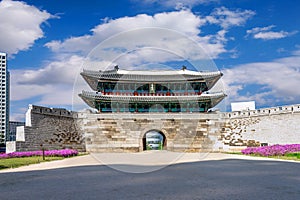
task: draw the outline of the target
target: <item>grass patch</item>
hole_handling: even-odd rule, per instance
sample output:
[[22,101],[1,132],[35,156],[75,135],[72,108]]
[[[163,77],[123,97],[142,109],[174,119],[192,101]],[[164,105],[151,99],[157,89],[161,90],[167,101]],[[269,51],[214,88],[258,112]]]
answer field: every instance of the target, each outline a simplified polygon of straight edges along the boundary
[[297,153],[289,153],[284,156],[285,157],[288,159],[290,159],[300,161],[300,152],[295,152]]
[[290,153],[285,154],[287,155],[279,156],[263,156],[256,154],[250,154],[246,155],[240,152],[225,152],[223,153],[229,154],[240,155],[251,156],[255,157],[270,158],[280,159],[285,160],[289,160],[300,161],[300,152]]
[[245,155],[240,152],[225,152],[224,153],[228,154],[241,155]]
[[51,156],[45,157],[45,159],[44,161],[42,156],[32,156],[34,157],[30,157],[12,158],[0,159],[0,170],[3,169],[11,168],[15,168],[32,164],[35,164],[43,162],[51,161],[56,160],[61,160],[65,158],[63,157],[55,156]]
[[300,161],[300,153],[290,153],[295,155],[293,155],[287,154],[283,156],[270,156],[267,158],[272,158],[285,160],[289,160]]

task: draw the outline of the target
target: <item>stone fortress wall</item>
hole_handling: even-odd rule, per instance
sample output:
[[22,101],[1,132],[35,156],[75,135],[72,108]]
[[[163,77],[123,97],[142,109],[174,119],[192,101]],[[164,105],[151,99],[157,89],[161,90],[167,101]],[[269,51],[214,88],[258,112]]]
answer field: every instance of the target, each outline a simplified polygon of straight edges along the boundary
[[270,108],[247,111],[222,113],[223,112],[201,113],[153,113],[149,114],[137,113],[105,113],[97,114],[89,112],[82,112],[78,113],[69,111],[63,109],[49,108],[37,106],[30,106],[26,114],[26,126],[17,128],[17,141],[8,143],[7,147],[12,151],[36,150],[41,149],[41,145],[47,149],[52,149],[73,148],[81,151],[96,152],[137,152],[143,150],[143,139],[148,131],[155,130],[159,131],[166,137],[165,149],[173,151],[236,151],[249,146],[255,146],[277,144],[289,144],[300,143],[300,105],[295,105]]
[[223,117],[225,121],[224,127],[221,129],[222,142],[224,145],[224,150],[230,149],[234,149],[235,147],[244,146],[273,145],[271,144],[291,144],[300,143],[300,104],[296,104],[298,105],[283,106],[261,109],[246,111],[242,111],[223,113]]
[[77,149],[80,151],[85,151],[84,139],[77,130],[76,124],[77,114],[76,112],[72,112],[65,109],[57,108],[50,108],[32,105],[29,105],[29,108],[26,113],[26,119],[25,126],[17,127],[16,140],[15,142],[7,142],[8,152],[19,151],[26,151],[41,150],[42,148],[49,149],[59,149],[70,148]]

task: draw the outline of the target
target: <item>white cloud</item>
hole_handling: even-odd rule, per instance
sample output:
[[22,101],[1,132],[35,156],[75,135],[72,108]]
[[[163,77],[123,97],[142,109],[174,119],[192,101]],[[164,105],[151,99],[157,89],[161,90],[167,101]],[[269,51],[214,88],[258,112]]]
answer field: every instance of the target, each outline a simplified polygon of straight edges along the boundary
[[[91,30],[92,34],[89,34],[78,37],[72,37],[67,39],[63,41],[53,41],[46,44],[46,46],[50,48],[54,51],[67,52],[80,52],[87,53],[97,45],[101,42],[108,38],[117,34],[131,30],[153,27],[160,28],[171,29],[169,30],[177,31],[190,37],[196,37],[200,32],[200,27],[205,24],[206,21],[198,16],[194,15],[191,11],[187,10],[180,11],[165,13],[158,13],[153,16],[142,14],[132,17],[123,17],[121,18],[108,20],[106,19],[103,24],[98,25]],[[149,31],[149,35],[137,35],[136,41],[138,40],[144,44],[147,42],[147,38],[151,36],[152,32]],[[147,43],[150,43],[154,41],[151,41]]]
[[232,11],[224,7],[219,7],[221,8],[216,8],[212,13],[211,15],[206,17],[209,23],[213,24],[217,24],[224,28],[225,29],[227,29],[234,26],[241,26],[245,24],[247,20],[254,16],[255,14],[255,12],[250,10],[243,10],[237,9],[234,11]]
[[37,103],[57,105],[64,105],[66,104],[71,105],[72,101],[72,95],[73,85],[76,79],[76,76],[79,74],[84,58],[75,55],[61,61],[57,61],[50,63],[46,66],[38,70],[11,70],[11,100],[14,101],[28,99],[35,97],[39,97],[39,102],[31,102],[33,103]]
[[[56,40],[50,42],[45,45],[53,51],[58,53],[79,53],[85,56],[95,47],[100,44],[103,45],[108,38],[110,42],[105,50],[100,53],[107,57],[116,57],[122,52],[131,51],[137,48],[153,46],[159,48],[176,49],[180,55],[186,58],[190,58],[193,51],[187,42],[182,40],[183,37],[189,38],[195,41],[197,45],[202,47],[211,58],[216,58],[222,53],[227,52],[225,45],[228,39],[226,37],[227,29],[233,26],[241,26],[251,17],[255,14],[252,10],[239,10],[231,11],[224,7],[214,9],[210,16],[203,17],[196,15],[188,9],[184,10],[169,12],[158,13],[152,16],[145,14],[141,14],[131,17],[124,17],[116,19],[104,19],[102,24],[97,25],[92,29],[90,34],[86,34],[78,37],[71,37],[61,41]],[[219,31],[213,35],[202,35],[200,29],[208,23],[219,24],[224,29]],[[112,38],[119,34],[127,35],[123,32],[131,32],[127,34],[128,38],[116,37],[119,39],[112,43]],[[179,33],[172,36],[167,35],[167,30]],[[161,30],[154,33],[150,28],[156,28]],[[157,54],[154,58],[160,58]],[[178,34],[182,34],[180,39]]]
[[98,25],[91,30],[91,34],[87,34],[82,36],[69,38],[62,41],[51,41],[45,45],[56,53],[79,54],[83,56],[97,57],[98,60],[102,61],[118,63],[120,66],[127,67],[137,66],[146,63],[160,63],[169,61],[204,59],[216,58],[220,54],[226,52],[225,45],[227,41],[225,37],[226,31],[220,31],[214,35],[200,36],[202,26],[206,25],[206,20],[196,15],[189,10],[182,10],[165,13],[159,13],[152,16],[143,14],[132,17],[124,17],[116,19],[105,19],[102,24]]
[[274,29],[275,25],[269,25],[271,26],[261,27],[257,27],[250,29],[252,30],[247,30],[247,34],[251,34],[261,32],[270,31],[273,27]]
[[30,6],[23,2],[17,1],[4,0],[0,2],[0,34],[0,50],[9,54],[10,56],[17,53],[22,50],[28,50],[34,43],[37,39],[42,38],[44,34],[40,26],[47,20],[52,17],[49,13],[45,11],[41,11],[34,6]]
[[217,2],[220,0],[162,0],[142,0],[144,1],[136,0],[132,0],[133,2],[137,2],[146,5],[159,5],[163,7],[170,8],[174,8],[179,10],[189,8],[189,9],[197,5],[204,4],[208,4],[212,2]]
[[[83,90],[90,90],[90,89],[84,80],[80,77],[79,73],[82,71],[83,65],[88,65],[89,69],[105,67],[112,65],[115,63],[101,62],[94,63],[88,62],[85,58],[75,55],[70,56],[63,56],[58,60],[50,62],[38,70],[10,70],[11,78],[11,101],[17,101],[29,99],[31,104],[56,107],[57,106],[66,106],[70,107],[73,106],[77,107],[77,104],[83,105],[82,100],[77,96]],[[21,116],[17,113],[14,113],[12,119]]]
[[274,24],[266,27],[257,27],[250,29],[252,30],[247,30],[247,34],[246,37],[250,35],[254,38],[257,39],[268,40],[279,39],[287,37],[291,35],[293,35],[297,33],[296,31],[290,33],[282,30],[280,31],[272,31],[273,28],[275,28]]
[[[92,29],[90,34],[86,34],[78,37],[71,37],[61,41],[51,41],[45,45],[53,51],[57,53],[67,53],[78,54],[85,56],[94,48],[99,44],[103,46],[103,51],[98,51],[98,55],[102,55],[106,60],[111,61],[117,57],[122,53],[130,52],[138,48],[149,47],[149,46],[162,49],[173,50],[178,55],[188,59],[195,58],[197,55],[199,59],[204,53],[206,57],[216,58],[221,54],[227,52],[225,45],[228,40],[226,37],[227,30],[221,30],[213,35],[205,35],[201,34],[201,28],[214,20],[222,26],[226,27],[233,26],[240,26],[254,13],[251,11],[240,11],[242,10],[230,11],[223,7],[218,10],[217,8],[210,17],[203,17],[196,15],[189,10],[183,10],[170,12],[158,13],[152,16],[146,14],[142,14],[131,17],[124,17],[116,19],[104,19],[102,23],[96,26]],[[158,62],[167,60],[166,57],[161,56],[161,52],[157,51],[152,54],[148,58],[154,59]],[[201,47],[203,48],[202,53],[198,53]],[[197,52],[192,48],[199,48]],[[192,40],[194,40],[194,44],[191,46]],[[134,64],[141,64],[141,61]],[[124,37],[119,37],[121,33]],[[112,37],[116,37],[115,42]],[[124,63],[130,65],[134,63]],[[150,63],[152,60],[148,60]],[[107,39],[110,43],[108,44]]]
[[274,39],[278,39],[283,38],[288,36],[288,32],[283,31],[277,32],[270,31],[268,32],[262,32],[254,34],[254,38],[257,39],[269,40]]
[[84,59],[81,57],[75,55],[70,57],[66,60],[60,61],[54,61],[50,63],[45,67],[41,68],[37,70],[29,70],[21,71],[21,78],[17,79],[17,83],[24,85],[27,85],[39,83],[39,85],[58,84],[56,83],[65,84],[70,84],[74,83],[74,79],[80,70],[82,64]]
[[236,101],[255,100],[261,105],[273,105],[281,101],[288,103],[300,102],[300,90],[295,89],[300,85],[300,55],[292,55],[292,56],[279,59],[269,62],[262,62],[243,64],[230,69],[226,69],[223,71],[224,75],[223,79],[227,89],[227,93],[229,96],[229,101]]

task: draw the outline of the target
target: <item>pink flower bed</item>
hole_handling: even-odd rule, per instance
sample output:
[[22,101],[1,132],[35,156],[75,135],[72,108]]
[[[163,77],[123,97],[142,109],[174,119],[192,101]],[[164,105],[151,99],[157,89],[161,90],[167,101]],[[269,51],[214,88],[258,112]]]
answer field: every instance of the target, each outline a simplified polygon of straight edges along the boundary
[[256,155],[265,156],[278,156],[288,154],[286,153],[300,152],[300,144],[288,144],[286,145],[277,145],[258,147],[249,147],[241,151],[243,154],[248,155],[252,154]]
[[[5,154],[0,154],[0,159],[3,158],[12,158],[25,157],[38,156],[42,156],[43,154],[44,153],[40,150],[41,151],[36,151],[20,152],[16,152]],[[57,156],[66,157],[78,155],[78,151],[77,150],[69,149],[65,149],[61,150],[46,150],[45,152],[45,156]]]

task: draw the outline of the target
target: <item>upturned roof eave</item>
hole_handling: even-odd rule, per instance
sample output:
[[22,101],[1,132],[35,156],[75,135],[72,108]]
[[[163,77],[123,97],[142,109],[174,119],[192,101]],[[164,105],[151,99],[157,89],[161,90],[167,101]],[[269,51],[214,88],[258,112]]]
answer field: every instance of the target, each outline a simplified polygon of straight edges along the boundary
[[83,75],[82,76],[87,78],[92,79],[99,81],[110,81],[114,82],[118,81],[125,82],[173,82],[194,81],[204,81],[207,79],[216,79],[218,80],[222,75],[223,74],[219,71],[213,72],[207,72],[203,73],[199,72],[198,74],[177,74],[173,72],[174,73],[167,74],[161,73],[163,74],[154,74],[156,75],[147,74],[147,71],[145,71],[145,74],[129,74],[131,73],[123,74],[119,74],[114,71],[110,73],[106,73],[99,71],[93,71],[85,70],[79,74]]
[[89,100],[116,101],[124,101],[129,102],[127,101],[142,102],[160,102],[181,101],[201,101],[217,99],[223,99],[227,96],[223,93],[213,94],[208,94],[185,96],[132,96],[112,95],[104,95],[98,94],[91,92],[87,92],[83,91],[83,93],[79,95],[82,98],[91,99]]

